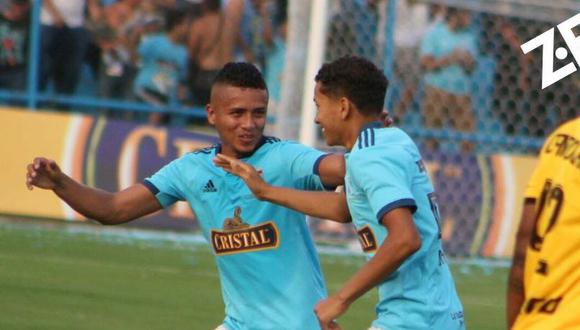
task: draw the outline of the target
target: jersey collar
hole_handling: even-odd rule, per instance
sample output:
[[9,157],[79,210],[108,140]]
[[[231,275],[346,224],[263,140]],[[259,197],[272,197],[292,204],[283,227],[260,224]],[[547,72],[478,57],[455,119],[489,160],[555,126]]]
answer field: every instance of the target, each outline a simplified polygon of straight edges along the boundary
[[379,121],[373,121],[366,123],[361,129],[359,133],[359,134],[363,132],[365,130],[369,128],[383,128],[384,126],[384,124]]
[[[262,146],[266,143],[266,136],[262,136],[261,140],[258,143],[253,151],[247,155],[241,158],[243,159],[248,158],[255,154],[260,148]],[[222,144],[221,142],[217,144],[215,150],[215,155],[216,155],[221,152],[222,148]]]

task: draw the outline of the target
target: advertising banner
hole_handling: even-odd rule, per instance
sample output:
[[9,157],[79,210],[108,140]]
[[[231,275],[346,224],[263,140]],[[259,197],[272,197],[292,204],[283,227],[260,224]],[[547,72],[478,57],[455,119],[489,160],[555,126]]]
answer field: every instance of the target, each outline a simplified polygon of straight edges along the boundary
[[[83,220],[82,216],[56,197],[52,192],[37,189],[33,192],[27,191],[25,183],[26,165],[38,156],[54,159],[64,172],[79,182],[109,191],[119,191],[143,180],[171,161],[189,152],[216,143],[217,139],[214,135],[178,129],[62,113],[31,112],[24,109],[0,108],[0,155],[0,180],[3,188],[0,192],[0,213],[34,217],[73,220]],[[441,215],[442,240],[447,255],[459,257],[507,257],[511,255],[522,206],[524,190],[536,163],[535,157],[508,155],[468,155],[445,152],[424,152],[424,163],[435,187]],[[187,204],[180,202],[167,209],[127,224],[133,226],[194,230],[198,227],[194,215]],[[340,224],[323,220],[313,220],[309,224],[317,240],[351,246],[356,251],[360,250],[357,237],[351,224]]]

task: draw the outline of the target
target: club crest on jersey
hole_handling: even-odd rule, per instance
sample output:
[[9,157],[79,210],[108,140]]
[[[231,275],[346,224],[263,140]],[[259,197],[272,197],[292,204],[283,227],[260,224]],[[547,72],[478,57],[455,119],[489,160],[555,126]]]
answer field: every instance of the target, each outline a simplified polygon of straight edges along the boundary
[[375,236],[373,231],[372,230],[369,226],[366,226],[357,231],[359,241],[364,252],[373,252],[377,250],[377,244]]
[[223,230],[211,230],[211,241],[216,255],[221,255],[239,253],[243,252],[277,248],[279,244],[279,235],[278,230],[274,222],[270,221],[256,226],[251,226],[243,221],[241,217],[241,208],[236,206],[233,218],[228,218],[224,220],[223,226]]

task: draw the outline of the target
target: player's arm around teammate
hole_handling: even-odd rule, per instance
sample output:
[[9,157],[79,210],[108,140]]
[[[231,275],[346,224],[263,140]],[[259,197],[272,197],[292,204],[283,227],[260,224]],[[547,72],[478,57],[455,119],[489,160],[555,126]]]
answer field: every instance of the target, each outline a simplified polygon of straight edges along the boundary
[[74,209],[78,212],[105,225],[111,225],[123,223],[160,210],[161,206],[153,194],[143,184],[137,184],[119,192],[112,193],[86,186],[77,182],[62,172],[54,160],[39,157],[27,166],[26,184],[31,191],[34,187],[51,190]]
[[[238,176],[244,180],[257,199],[267,201],[293,209],[308,215],[340,222],[351,222],[350,215],[346,201],[346,197],[344,193],[332,192],[310,191],[296,190],[283,187],[272,186],[265,182],[254,167],[235,158],[222,154],[218,154],[214,160],[214,163],[228,172]],[[329,173],[338,172],[340,169],[340,159],[329,159],[331,157],[343,157],[338,155],[330,155],[321,161],[323,162],[328,159],[327,163],[325,171]],[[328,185],[331,180],[327,179],[324,183]],[[321,163],[321,174],[323,165]]]

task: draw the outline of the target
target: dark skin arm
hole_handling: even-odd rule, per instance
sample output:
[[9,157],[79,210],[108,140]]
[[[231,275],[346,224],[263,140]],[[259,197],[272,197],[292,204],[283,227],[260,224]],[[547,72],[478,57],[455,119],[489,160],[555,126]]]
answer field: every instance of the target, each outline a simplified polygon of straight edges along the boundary
[[319,175],[322,182],[325,186],[330,187],[335,187],[344,184],[345,168],[345,162],[343,154],[329,154],[323,158],[320,162],[319,167]]
[[120,192],[112,193],[80,184],[62,172],[55,161],[44,158],[35,158],[33,162],[27,166],[26,185],[31,190],[35,187],[51,190],[75,210],[88,218],[96,220],[102,224],[109,225],[124,223],[162,209],[156,198],[145,186],[138,184],[132,186]]
[[520,311],[525,299],[525,291],[523,279],[526,255],[526,251],[529,245],[536,219],[535,202],[533,199],[526,199],[524,203],[522,215],[518,231],[516,237],[516,241],[514,249],[513,258],[508,280],[507,303],[507,315],[508,329],[512,327]]
[[400,267],[401,264],[421,247],[422,242],[419,234],[413,222],[412,215],[408,208],[396,208],[384,215],[382,219],[382,223],[388,230],[389,234],[372,258],[352,277],[343,286],[338,292],[330,296],[316,305],[315,312],[319,320],[323,330],[330,329],[330,325],[332,321],[345,313],[348,308],[354,301],[379,284]]

